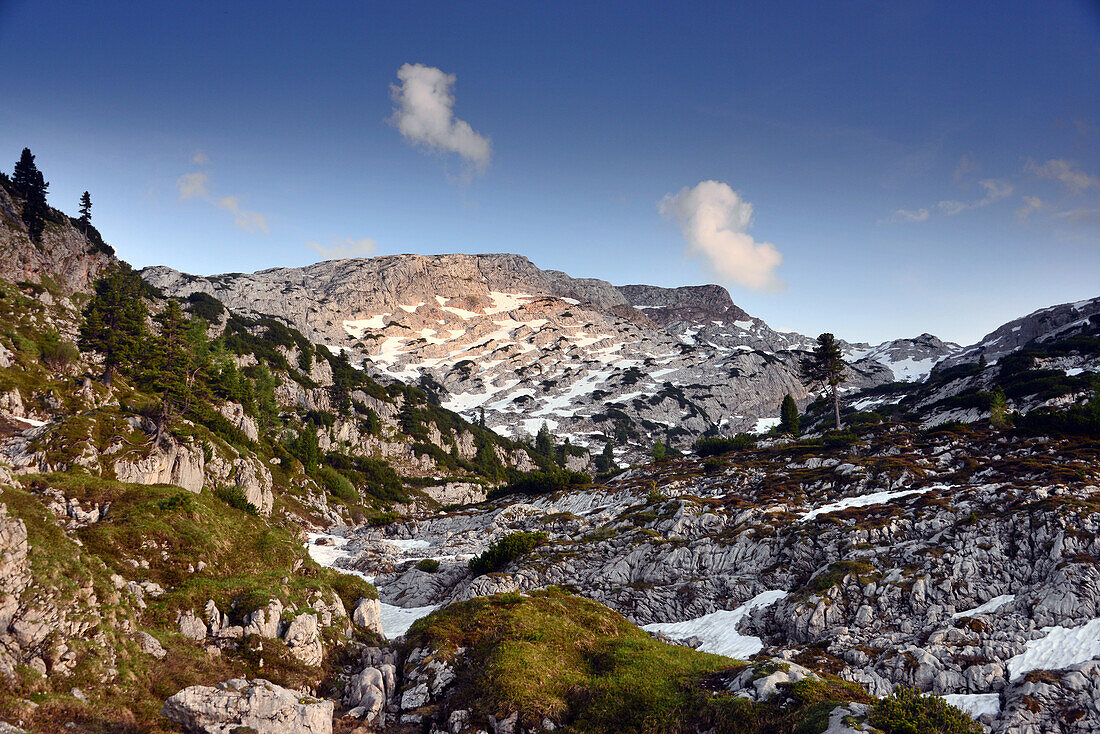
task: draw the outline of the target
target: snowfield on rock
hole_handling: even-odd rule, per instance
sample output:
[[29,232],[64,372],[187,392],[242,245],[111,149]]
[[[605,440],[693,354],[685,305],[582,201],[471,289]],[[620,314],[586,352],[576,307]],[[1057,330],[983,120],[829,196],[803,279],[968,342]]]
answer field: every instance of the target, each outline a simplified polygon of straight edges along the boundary
[[914,489],[875,492],[842,499],[822,506],[804,513],[799,520],[805,522],[819,516],[855,507],[861,507],[886,503],[897,498],[925,493],[934,489],[947,488],[939,484],[939,486]]
[[1044,637],[1029,641],[1024,652],[1010,659],[1007,664],[1010,679],[1015,680],[1034,670],[1054,670],[1090,660],[1100,656],[1100,618],[1096,618],[1079,627],[1069,628],[1058,626],[1043,628]]
[[[359,576],[372,584],[376,576],[366,574],[353,568],[337,565],[338,561],[351,559],[353,555],[346,548],[351,539],[325,533],[308,533],[307,549],[312,559],[320,565],[346,574]],[[383,633],[389,639],[394,639],[405,634],[412,623],[436,610],[439,605],[405,608],[380,602],[380,615]],[[385,540],[385,542],[401,550],[426,548],[429,544],[419,540]],[[332,545],[316,543],[320,539],[332,541]]]
[[672,640],[689,644],[697,640],[692,646],[701,651],[739,659],[745,659],[761,651],[765,645],[759,637],[738,633],[738,624],[754,610],[770,606],[786,596],[787,591],[771,590],[760,594],[733,610],[721,610],[693,619],[680,622],[650,624],[642,626],[643,630],[666,637]]

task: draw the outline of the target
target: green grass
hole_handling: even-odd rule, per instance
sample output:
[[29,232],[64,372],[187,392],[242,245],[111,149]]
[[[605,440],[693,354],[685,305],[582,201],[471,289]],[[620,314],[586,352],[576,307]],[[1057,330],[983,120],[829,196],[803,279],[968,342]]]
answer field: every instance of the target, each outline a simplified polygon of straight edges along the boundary
[[[644,731],[671,732],[686,730],[689,722],[703,715],[702,698],[710,698],[698,685],[708,675],[737,667],[736,661],[656,641],[618,614],[597,603],[552,588],[524,596],[513,594],[484,597],[452,605],[417,622],[409,632],[410,645],[431,647],[444,657],[452,655],[459,646],[467,649],[468,702],[482,715],[502,715],[518,710],[529,724],[548,716],[575,731],[598,732]],[[735,710],[744,706],[728,697],[727,704]]]

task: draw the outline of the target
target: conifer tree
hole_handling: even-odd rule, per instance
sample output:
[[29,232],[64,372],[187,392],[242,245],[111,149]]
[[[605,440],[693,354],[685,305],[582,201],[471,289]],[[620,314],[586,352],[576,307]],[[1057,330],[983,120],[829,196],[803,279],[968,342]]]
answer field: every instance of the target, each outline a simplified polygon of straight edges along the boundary
[[595,457],[594,461],[596,468],[599,473],[607,473],[615,470],[616,467],[613,450],[613,445],[611,441],[607,441],[601,454]]
[[839,404],[839,385],[847,380],[846,370],[847,366],[843,359],[840,347],[832,333],[822,333],[817,340],[818,344],[813,350],[811,357],[802,364],[802,374],[804,379],[812,384],[817,384],[830,390],[834,408],[835,425],[838,431],[841,427]]
[[145,322],[147,310],[142,297],[142,287],[140,278],[126,263],[122,263],[96,282],[94,287],[95,293],[84,309],[84,321],[80,330],[80,344],[82,348],[99,352],[104,355],[105,373],[102,379],[109,384],[118,372],[130,374],[140,360],[146,336]]
[[80,215],[79,220],[82,224],[85,235],[87,234],[87,229],[91,221],[91,207],[92,205],[89,191],[85,191],[80,198],[79,209]]
[[554,441],[546,422],[543,422],[536,436],[535,447],[535,452],[549,459],[553,459],[555,454]]
[[203,366],[202,354],[203,348],[196,344],[197,336],[191,322],[185,315],[176,300],[171,299],[162,313],[157,316],[156,320],[160,327],[160,333],[154,341],[154,350],[147,358],[146,369],[150,384],[159,396],[160,404],[156,421],[157,428],[156,443],[161,442],[171,422],[186,413],[191,408],[197,393],[201,391],[200,373]]
[[781,421],[779,427],[780,432],[792,435],[799,435],[800,431],[800,420],[797,405],[792,397],[789,393],[784,396],[781,406]]
[[22,218],[32,241],[39,242],[48,212],[46,197],[49,183],[45,181],[42,173],[37,169],[34,155],[25,147],[13,171],[12,182],[16,191],[24,200]]

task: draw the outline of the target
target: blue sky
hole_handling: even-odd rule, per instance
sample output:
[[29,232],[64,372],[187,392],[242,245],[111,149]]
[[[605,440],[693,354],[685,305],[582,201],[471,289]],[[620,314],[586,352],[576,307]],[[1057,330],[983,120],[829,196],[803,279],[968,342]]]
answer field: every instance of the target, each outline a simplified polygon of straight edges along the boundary
[[164,264],[200,274],[308,264],[328,253],[516,252],[576,276],[671,286],[715,281],[728,287],[736,303],[774,326],[872,341],[927,332],[969,343],[1008,319],[1046,305],[1100,295],[1100,11],[1094,2],[600,3],[94,3],[0,0],[0,168],[10,171],[23,145],[31,148],[50,183],[50,203],[72,213],[83,189],[93,193],[93,220],[122,257],[137,266]]

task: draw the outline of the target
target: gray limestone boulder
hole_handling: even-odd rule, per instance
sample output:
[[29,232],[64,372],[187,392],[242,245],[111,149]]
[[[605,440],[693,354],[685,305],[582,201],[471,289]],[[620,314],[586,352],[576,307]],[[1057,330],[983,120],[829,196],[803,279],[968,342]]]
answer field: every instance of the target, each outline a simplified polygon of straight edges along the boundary
[[184,689],[167,699],[162,709],[162,715],[194,734],[226,734],[249,729],[257,734],[332,734],[333,702],[314,698],[261,679],[250,680],[234,679],[219,684],[215,687],[195,686]]

